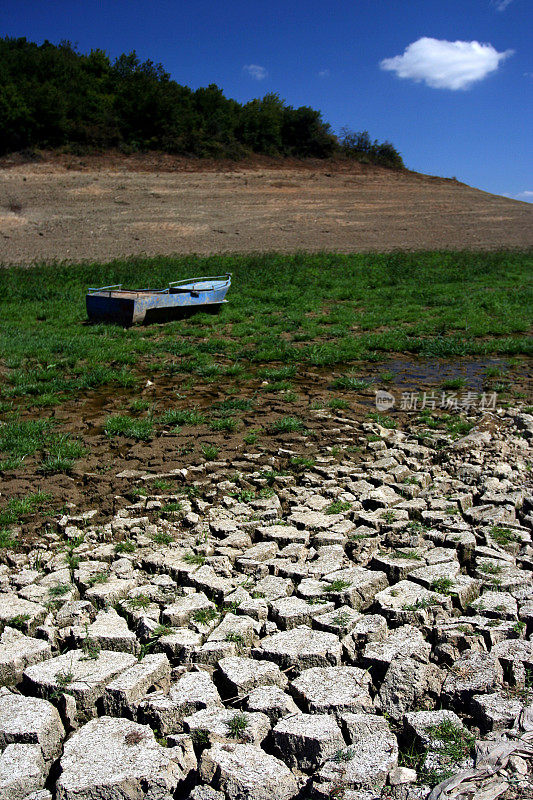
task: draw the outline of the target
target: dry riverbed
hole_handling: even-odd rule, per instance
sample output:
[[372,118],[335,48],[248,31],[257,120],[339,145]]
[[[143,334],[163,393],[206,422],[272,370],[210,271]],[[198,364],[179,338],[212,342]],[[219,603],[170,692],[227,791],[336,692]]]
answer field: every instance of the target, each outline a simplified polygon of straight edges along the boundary
[[[333,296],[325,255],[309,280],[328,308],[316,308],[295,289],[278,314],[267,310],[274,276],[269,270],[267,298],[253,297],[258,284],[243,272],[241,306],[222,330],[184,327],[159,343],[157,328],[143,334],[94,329],[103,344],[101,354],[80,318],[76,322],[46,270],[19,273],[12,285],[6,324],[14,347],[5,349],[0,510],[0,796],[9,800],[95,800],[99,798],[166,800],[522,800],[533,797],[533,429],[532,364],[513,337],[525,336],[526,256],[520,270],[507,252],[487,280],[489,255],[477,269],[468,260],[435,289],[426,258],[423,292],[380,298],[381,280],[360,299],[362,318],[341,314],[352,287]],[[55,156],[31,164],[10,157],[1,161],[0,263],[99,260],[134,254],[448,249],[497,250],[533,246],[533,206],[487,194],[450,180],[355,165],[257,159],[249,163],[194,162],[162,156]],[[378,335],[411,318],[417,303],[424,357],[392,352],[390,341],[368,340],[366,348],[354,349],[355,336]],[[400,294],[411,266],[394,253],[383,275]],[[461,349],[464,318],[478,332]],[[54,302],[28,285],[40,275]],[[239,330],[252,307],[257,329]],[[472,308],[462,302],[463,282],[471,287]],[[395,304],[409,307],[412,314],[394,316]],[[344,347],[349,363],[341,364],[334,349]],[[247,349],[234,344],[246,334]]]
[[115,475],[123,483],[114,511],[66,509],[30,548],[8,551],[0,573],[0,679],[6,688],[0,690],[0,786],[3,797],[76,800],[123,795],[199,800],[284,799],[400,800],[532,797],[532,751],[533,585],[531,533],[533,526],[532,464],[533,416],[511,406],[467,413],[473,430],[463,438],[430,428],[414,415],[365,420],[347,410],[317,409],[313,415],[325,438],[297,430],[263,448],[249,447],[234,456],[158,472],[135,467]]

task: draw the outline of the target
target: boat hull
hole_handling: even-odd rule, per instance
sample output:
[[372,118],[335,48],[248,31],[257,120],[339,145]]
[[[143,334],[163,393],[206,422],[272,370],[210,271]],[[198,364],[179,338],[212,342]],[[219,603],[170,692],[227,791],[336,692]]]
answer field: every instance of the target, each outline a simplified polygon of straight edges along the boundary
[[132,292],[114,289],[90,290],[86,297],[87,314],[91,322],[110,322],[126,327],[136,324],[148,324],[184,318],[199,312],[217,314],[225,302],[225,297],[230,281],[209,282],[210,281],[193,282],[179,286],[172,286],[163,291],[142,291]]

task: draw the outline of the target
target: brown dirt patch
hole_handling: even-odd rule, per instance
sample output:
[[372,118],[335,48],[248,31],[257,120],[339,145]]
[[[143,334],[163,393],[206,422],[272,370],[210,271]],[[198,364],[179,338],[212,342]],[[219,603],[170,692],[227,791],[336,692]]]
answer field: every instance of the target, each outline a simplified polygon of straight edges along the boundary
[[[103,260],[137,254],[210,253],[264,251],[334,251],[338,252],[435,249],[461,249],[486,250],[533,247],[533,205],[486,193],[448,179],[343,162],[280,160],[256,158],[246,162],[197,161],[158,154],[125,157],[118,154],[80,157],[49,154],[42,160],[29,163],[16,156],[0,160],[0,184],[5,203],[0,200],[0,262],[29,264],[41,260]],[[17,214],[10,210],[15,202]]]
[[[439,408],[443,380],[464,378],[464,386],[456,391],[458,399],[466,392],[490,392],[497,389],[498,402],[512,399],[512,391],[525,404],[533,402],[533,361],[523,358],[507,369],[505,359],[418,359],[392,355],[382,362],[351,364],[334,371],[325,369],[301,370],[292,381],[296,399],[289,403],[282,392],[269,392],[259,377],[229,386],[218,379],[211,382],[181,374],[171,377],[157,376],[152,384],[134,390],[106,389],[88,393],[85,397],[72,398],[50,412],[45,409],[33,408],[23,410],[21,418],[54,417],[61,432],[68,432],[83,442],[87,449],[86,457],[78,461],[71,474],[44,475],[39,470],[39,458],[28,457],[20,469],[2,474],[0,508],[9,500],[40,490],[50,495],[49,514],[37,514],[24,520],[18,539],[27,546],[47,535],[47,524],[68,508],[74,513],[97,508],[102,523],[127,503],[123,495],[131,490],[135,479],[117,477],[124,469],[157,474],[203,464],[202,444],[214,445],[220,450],[216,460],[228,461],[228,477],[239,471],[239,462],[244,453],[259,453],[258,469],[269,471],[281,448],[310,458],[331,448],[340,455],[346,446],[356,462],[361,456],[357,450],[360,437],[365,435],[362,425],[375,410],[375,391],[382,388],[396,397],[396,408],[384,413],[395,421],[400,429],[405,429],[418,417],[419,410],[402,410],[402,392],[434,392],[437,397],[436,414],[449,413]],[[148,401],[156,418],[169,408],[199,408],[206,416],[206,423],[193,427],[184,425],[178,431],[156,425],[153,440],[144,442],[121,436],[110,438],[104,432],[105,421],[110,414],[128,414],[141,419],[148,412],[132,413],[129,409],[131,401],[140,398]],[[235,412],[240,425],[235,432],[210,431],[208,422],[216,417],[213,406],[229,397],[253,400],[253,409]],[[274,434],[268,430],[274,421],[286,415],[303,420],[309,435],[299,433]],[[368,388],[356,390],[333,388],[333,379],[346,372],[373,381]],[[485,369],[491,366],[503,366],[504,377],[486,380]],[[328,403],[333,397],[348,401],[348,408],[339,410],[329,408]],[[245,443],[243,436],[253,430],[260,431],[255,444]],[[191,473],[185,482],[202,481],[202,475]],[[180,476],[168,480],[178,487],[184,481]]]

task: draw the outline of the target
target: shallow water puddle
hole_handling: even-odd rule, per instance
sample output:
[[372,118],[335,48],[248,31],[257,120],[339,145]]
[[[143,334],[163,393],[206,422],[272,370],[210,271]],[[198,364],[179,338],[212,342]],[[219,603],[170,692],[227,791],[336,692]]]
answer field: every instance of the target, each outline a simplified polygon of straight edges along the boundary
[[403,386],[407,389],[414,390],[430,385],[439,385],[448,380],[463,379],[465,388],[477,391],[481,391],[487,380],[486,371],[488,367],[497,367],[504,372],[507,368],[507,363],[504,359],[492,358],[479,359],[469,361],[463,357],[453,360],[449,360],[430,358],[421,358],[412,360],[400,359],[385,362],[380,366],[380,370],[392,373],[394,377],[391,383]]

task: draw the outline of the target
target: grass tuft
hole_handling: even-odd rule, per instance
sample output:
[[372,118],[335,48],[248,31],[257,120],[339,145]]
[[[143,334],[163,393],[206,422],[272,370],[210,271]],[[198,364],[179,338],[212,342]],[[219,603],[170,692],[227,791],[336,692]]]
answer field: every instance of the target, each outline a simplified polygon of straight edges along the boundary
[[275,421],[270,428],[271,432],[277,434],[281,433],[304,432],[305,428],[303,421],[296,417],[286,416]]
[[153,435],[153,422],[148,419],[135,419],[125,415],[115,415],[107,418],[103,429],[108,437],[122,436],[142,441],[148,441],[152,439]]
[[201,445],[201,450],[203,455],[206,460],[210,461],[214,461],[219,456],[220,448],[215,445],[205,443]]
[[0,525],[16,524],[25,518],[39,512],[42,512],[50,509],[51,495],[42,491],[33,492],[19,498],[11,498],[4,509],[0,510]]
[[351,503],[344,501],[337,500],[333,502],[325,508],[324,513],[328,515],[333,515],[345,512],[351,510]]
[[16,542],[11,532],[5,529],[0,529],[0,549],[12,549],[16,546]]
[[228,728],[229,733],[232,738],[238,739],[242,739],[249,725],[247,717],[242,713],[236,713],[233,717],[228,720],[226,724]]
[[196,426],[202,424],[205,420],[205,415],[196,409],[183,410],[175,409],[169,409],[160,416],[160,423],[166,426],[179,426],[183,425],[192,426]]

